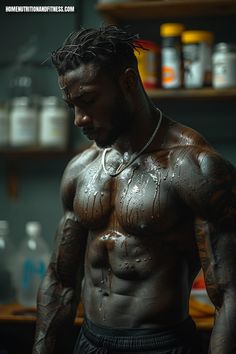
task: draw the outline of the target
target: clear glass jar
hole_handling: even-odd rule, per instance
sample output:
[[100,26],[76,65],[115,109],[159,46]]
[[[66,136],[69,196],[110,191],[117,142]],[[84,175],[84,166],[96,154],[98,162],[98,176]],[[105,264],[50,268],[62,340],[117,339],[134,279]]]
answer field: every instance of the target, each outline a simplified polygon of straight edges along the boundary
[[222,42],[217,44],[214,49],[214,52],[212,57],[213,73],[213,88],[227,88],[236,87],[236,43],[226,43]]

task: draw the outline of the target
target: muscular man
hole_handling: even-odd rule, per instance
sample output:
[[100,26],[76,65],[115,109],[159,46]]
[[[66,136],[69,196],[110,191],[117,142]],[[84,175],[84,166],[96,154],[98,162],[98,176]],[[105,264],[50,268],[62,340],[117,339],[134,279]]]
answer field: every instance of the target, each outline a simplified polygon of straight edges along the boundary
[[[65,339],[64,333],[73,323],[79,301],[83,302],[85,318],[74,352],[75,354],[98,353],[198,354],[202,351],[197,347],[195,326],[188,313],[188,303],[192,283],[201,266],[204,271],[207,291],[216,308],[215,324],[212,333],[209,354],[236,354],[236,228],[235,169],[217,153],[199,133],[166,117],[148,98],[141,83],[133,50],[139,45],[135,37],[111,25],[97,30],[91,29],[82,30],[69,36],[61,48],[52,53],[52,60],[58,72],[60,86],[65,100],[74,110],[74,123],[94,144],[70,162],[64,173],[61,190],[64,214],[58,228],[56,247],[38,295],[38,320],[33,354],[45,354],[60,353],[61,344]],[[62,354],[70,354],[64,350]]]

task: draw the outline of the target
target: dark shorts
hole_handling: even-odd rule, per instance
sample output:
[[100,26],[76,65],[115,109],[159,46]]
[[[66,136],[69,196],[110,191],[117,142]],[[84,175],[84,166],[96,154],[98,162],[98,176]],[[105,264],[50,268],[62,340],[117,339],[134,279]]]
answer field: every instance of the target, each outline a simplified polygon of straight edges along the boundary
[[82,326],[73,354],[118,354],[122,353],[133,354],[201,354],[201,350],[199,348],[199,342],[195,325],[192,319],[188,317],[188,319],[177,325],[164,330],[148,329],[112,329],[95,325],[90,320],[85,320]]

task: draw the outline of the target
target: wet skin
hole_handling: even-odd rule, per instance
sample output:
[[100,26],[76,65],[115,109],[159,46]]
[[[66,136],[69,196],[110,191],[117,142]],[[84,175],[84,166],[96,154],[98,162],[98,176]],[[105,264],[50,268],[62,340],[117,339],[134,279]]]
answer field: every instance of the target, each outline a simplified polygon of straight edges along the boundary
[[[85,309],[86,316],[95,323],[112,327],[157,327],[175,323],[185,319],[188,315],[188,298],[193,278],[199,268],[199,262],[194,239],[193,224],[194,217],[179,198],[175,189],[173,173],[178,175],[181,171],[179,167],[168,168],[170,151],[160,154],[154,153],[145,155],[115,178],[108,176],[101,167],[101,152],[94,148],[91,158],[87,161],[88,167],[82,170],[77,178],[73,206],[75,215],[79,218],[82,225],[89,230],[88,234],[85,264],[85,274],[82,299]],[[107,165],[111,164],[116,168],[119,161],[117,153],[111,152],[107,158]],[[87,151],[82,159],[91,152]]]
[[[235,221],[235,170],[230,164],[222,159],[197,132],[165,117],[153,142],[137,160],[116,177],[112,177],[103,170],[102,163],[103,147],[112,145],[106,156],[106,167],[114,173],[122,163],[124,152],[138,151],[149,138],[160,116],[141,92],[133,93],[133,73],[129,78],[132,94],[124,83],[121,90],[115,88],[110,81],[94,72],[94,68],[87,68],[86,75],[83,68],[76,72],[72,72],[59,78],[59,84],[64,90],[66,101],[75,107],[75,124],[83,129],[86,134],[97,143],[71,161],[64,173],[61,190],[65,213],[57,232],[57,245],[39,294],[39,322],[34,353],[53,353],[56,328],[73,319],[78,301],[82,299],[86,317],[96,324],[116,328],[163,328],[182,321],[188,317],[188,301],[193,280],[202,265],[204,271],[208,292],[221,318],[220,324],[215,327],[213,340],[214,354],[231,354],[232,340],[231,329],[236,324],[235,297],[236,274]],[[151,118],[143,123],[145,109]],[[134,95],[139,95],[142,106],[134,105],[138,98]]]

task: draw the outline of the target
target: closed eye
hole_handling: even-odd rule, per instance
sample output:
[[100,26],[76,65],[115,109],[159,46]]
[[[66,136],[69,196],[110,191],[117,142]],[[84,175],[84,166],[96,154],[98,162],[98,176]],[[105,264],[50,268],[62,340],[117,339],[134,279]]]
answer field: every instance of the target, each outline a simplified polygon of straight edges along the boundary
[[94,102],[96,98],[94,94],[90,93],[84,93],[84,94],[78,97],[77,97],[73,100],[75,103],[75,105],[79,105],[78,106],[82,104],[90,104],[90,105]]

